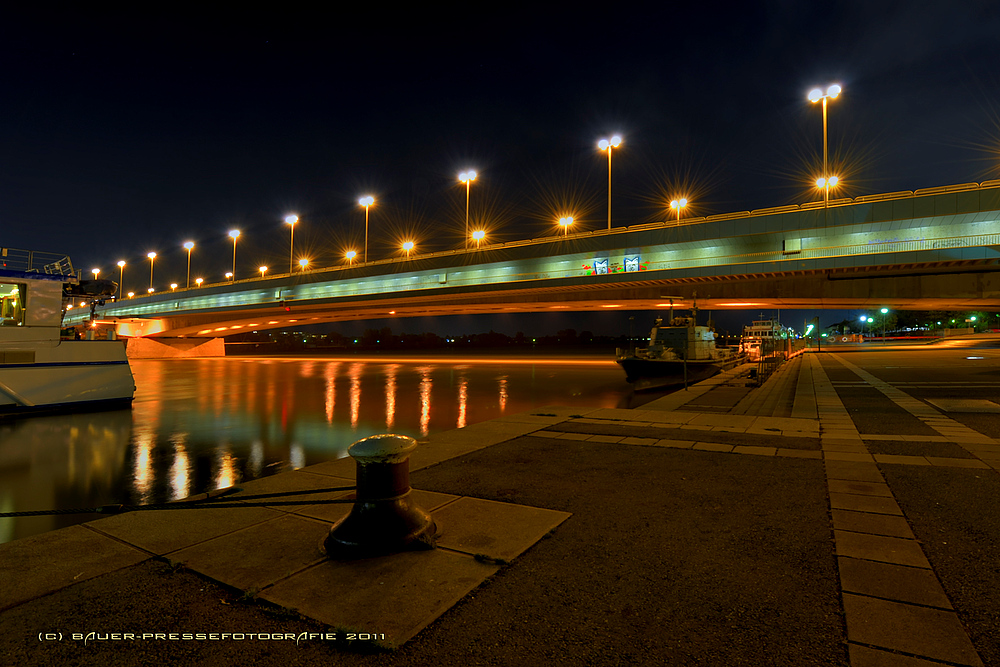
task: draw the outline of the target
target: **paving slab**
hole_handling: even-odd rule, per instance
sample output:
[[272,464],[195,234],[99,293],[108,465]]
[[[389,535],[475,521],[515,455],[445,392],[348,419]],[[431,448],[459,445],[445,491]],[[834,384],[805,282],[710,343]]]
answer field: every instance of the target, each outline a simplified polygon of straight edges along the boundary
[[953,608],[934,572],[930,570],[868,560],[845,557],[838,557],[841,580],[841,584],[844,591],[892,600],[935,607],[949,610]]
[[828,487],[831,492],[876,496],[892,498],[892,494],[887,484],[874,482],[863,482],[848,480],[829,479],[828,482]]
[[733,446],[716,443],[697,442],[692,449],[696,450],[718,452],[727,453],[733,451]]
[[834,528],[840,530],[913,539],[915,537],[905,517],[848,510],[833,508],[831,512]]
[[297,516],[285,515],[196,545],[173,553],[170,559],[184,563],[186,567],[239,590],[261,589],[325,559],[326,555],[321,545],[330,531],[330,524]]
[[824,452],[824,458],[828,460],[837,461],[868,462],[874,462],[872,455],[865,453],[841,452]]
[[909,465],[931,465],[929,461],[923,456],[904,455],[875,454],[874,457],[877,463],[885,463]]
[[949,458],[939,457],[934,457],[926,456],[925,458],[930,464],[935,466],[968,468],[989,469],[989,465],[980,460],[972,459]]
[[886,650],[850,643],[848,646],[850,663],[851,667],[942,667],[942,663],[935,661],[931,661]]
[[657,441],[655,446],[688,449],[693,448],[697,441],[678,440],[672,439],[661,439]]
[[559,511],[467,497],[463,497],[433,513],[434,519],[440,521],[444,531],[438,540],[438,547],[460,551],[471,555],[482,554],[496,559],[512,560],[528,549],[545,535],[571,516],[568,512]]
[[733,453],[742,454],[746,454],[766,456],[775,456],[777,451],[777,447],[750,446],[744,445],[742,446],[737,446],[733,449]]
[[783,448],[777,448],[776,456],[778,456],[817,459],[822,459],[822,452],[811,450],[802,450]]
[[873,463],[841,461],[830,460],[828,457],[825,462],[825,466],[828,479],[839,479],[874,482],[882,483],[884,480],[877,466]]
[[844,593],[843,597],[848,636],[849,641],[892,649],[954,664],[970,665],[980,667],[982,663],[957,616],[952,612]]
[[611,444],[615,444],[624,441],[626,436],[600,435],[593,435],[588,438],[589,441],[594,442],[598,442]]
[[831,508],[902,516],[903,513],[894,499],[865,495],[832,492],[829,494]]
[[150,554],[80,525],[75,525],[58,530],[20,539],[0,545],[0,609],[6,609],[77,583],[120,569],[131,566],[150,558]]
[[259,523],[282,516],[282,512],[262,507],[232,508],[219,507],[207,508],[201,509],[146,511],[131,512],[90,522],[85,525],[95,530],[157,555],[165,555],[207,540]]
[[260,594],[261,598],[303,614],[333,627],[374,634],[385,644],[398,646],[407,641],[498,570],[497,565],[477,561],[471,556],[442,549],[401,553],[386,557],[343,562],[325,561],[278,583]]
[[915,540],[839,530],[835,529],[834,533],[837,555],[909,566],[913,567],[930,569],[930,565],[925,556],[918,542]]

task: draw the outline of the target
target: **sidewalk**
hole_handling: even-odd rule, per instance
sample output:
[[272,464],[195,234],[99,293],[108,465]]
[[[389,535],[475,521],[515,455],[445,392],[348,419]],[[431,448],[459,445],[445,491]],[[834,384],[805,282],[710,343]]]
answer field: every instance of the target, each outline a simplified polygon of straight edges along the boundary
[[[319,548],[331,524],[350,509],[343,504],[140,512],[111,517],[0,546],[0,664],[144,664],[149,660],[170,663],[445,665],[594,664],[900,665],[1000,664],[999,613],[985,558],[961,512],[1000,500],[1000,445],[870,377],[865,381],[924,420],[938,435],[919,434],[924,456],[878,453],[877,440],[860,435],[826,373],[852,367],[836,355],[804,354],[783,365],[760,389],[748,389],[736,370],[632,410],[546,407],[431,437],[410,459],[414,497],[444,529],[437,549],[348,563],[330,563]],[[339,460],[243,484],[236,496],[352,485],[354,461]],[[336,499],[349,491],[332,491],[309,498]]]

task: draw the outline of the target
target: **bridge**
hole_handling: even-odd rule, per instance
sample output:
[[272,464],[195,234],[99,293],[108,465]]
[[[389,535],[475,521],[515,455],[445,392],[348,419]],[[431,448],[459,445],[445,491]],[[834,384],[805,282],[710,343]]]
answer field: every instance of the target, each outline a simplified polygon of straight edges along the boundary
[[[700,307],[715,309],[772,308],[874,308],[945,310],[1000,307],[1000,180],[882,194],[789,206],[638,225],[426,254],[215,284],[112,301],[96,310],[101,322],[113,322],[120,336],[216,338],[249,329],[260,330],[374,318],[564,310],[653,309],[688,305],[695,295]],[[90,319],[86,308],[67,314],[67,324],[82,324]]]

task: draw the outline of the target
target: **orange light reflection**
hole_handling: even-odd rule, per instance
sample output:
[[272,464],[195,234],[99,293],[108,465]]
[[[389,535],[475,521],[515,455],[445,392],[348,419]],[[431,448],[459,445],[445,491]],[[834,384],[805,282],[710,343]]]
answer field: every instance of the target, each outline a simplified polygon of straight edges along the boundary
[[363,367],[363,363],[354,363],[349,367],[350,389],[351,423],[352,430],[357,430],[359,418],[361,391],[361,372]]
[[420,402],[421,406],[420,427],[422,436],[427,436],[429,432],[429,427],[431,404],[432,379],[431,377],[432,367],[425,366],[418,369],[421,374],[421,379],[419,387]]
[[459,402],[458,409],[458,413],[457,428],[463,428],[466,424],[468,389],[468,379],[462,374],[459,381],[459,389],[458,398]]

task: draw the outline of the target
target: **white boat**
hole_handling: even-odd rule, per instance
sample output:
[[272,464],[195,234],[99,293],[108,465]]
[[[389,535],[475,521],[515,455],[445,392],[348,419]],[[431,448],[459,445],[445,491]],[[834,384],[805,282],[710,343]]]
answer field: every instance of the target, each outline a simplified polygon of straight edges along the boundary
[[742,353],[746,355],[747,361],[755,362],[777,353],[785,353],[788,341],[795,337],[790,329],[784,326],[774,318],[753,321],[751,325],[745,326],[740,346]]
[[[71,303],[99,299],[113,294],[113,281],[82,281],[73,271],[69,258],[45,253],[0,248],[0,416],[56,411],[106,409],[129,406],[133,398],[135,386],[126,355],[124,342],[116,339],[112,331],[106,335],[112,340],[75,339],[67,340],[62,337],[62,316]],[[95,338],[91,333],[80,338]]]

